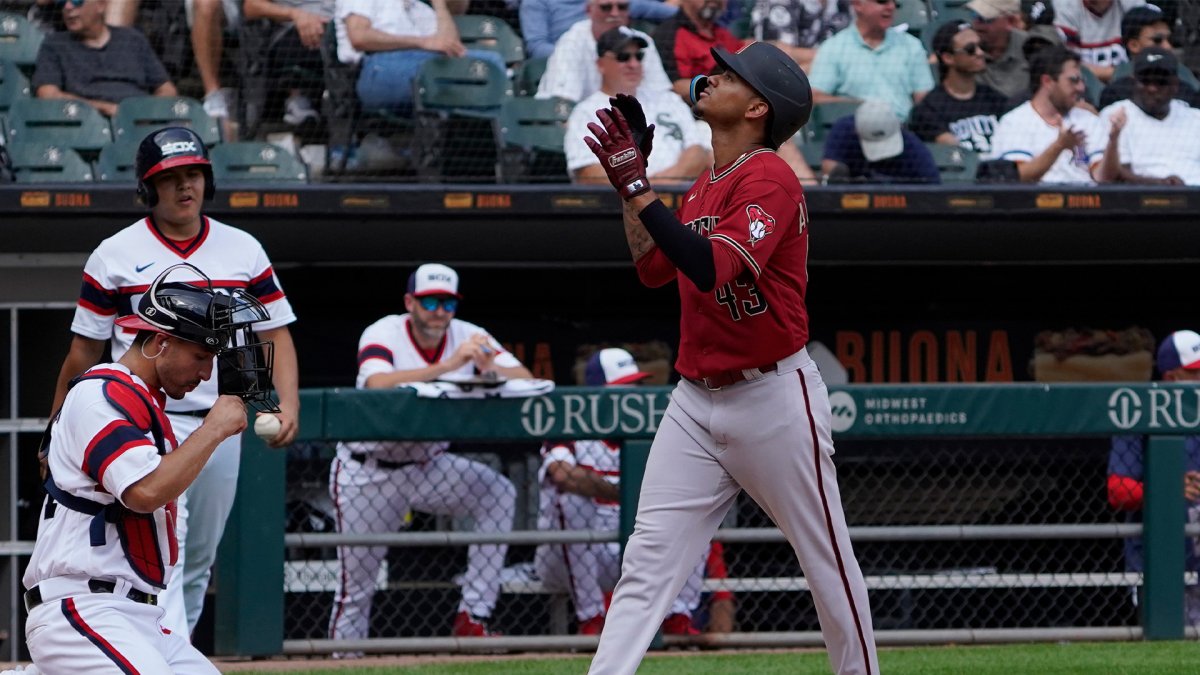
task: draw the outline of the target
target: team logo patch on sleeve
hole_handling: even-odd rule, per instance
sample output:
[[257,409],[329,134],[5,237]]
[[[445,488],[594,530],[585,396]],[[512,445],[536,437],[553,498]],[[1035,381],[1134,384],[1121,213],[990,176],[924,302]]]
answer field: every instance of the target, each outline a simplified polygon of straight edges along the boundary
[[746,211],[749,225],[749,238],[746,242],[752,247],[758,242],[775,231],[776,219],[755,203],[746,207]]

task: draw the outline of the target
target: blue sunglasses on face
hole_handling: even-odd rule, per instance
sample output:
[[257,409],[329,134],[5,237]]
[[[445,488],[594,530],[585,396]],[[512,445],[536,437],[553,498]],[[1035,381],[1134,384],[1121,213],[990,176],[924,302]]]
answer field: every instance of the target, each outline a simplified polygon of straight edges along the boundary
[[69,3],[73,6],[77,8],[83,5],[86,0],[56,0],[55,4],[61,7]]
[[459,301],[457,298],[440,298],[433,296],[418,297],[418,301],[422,308],[429,312],[436,311],[439,305],[448,313],[452,313],[456,312]]

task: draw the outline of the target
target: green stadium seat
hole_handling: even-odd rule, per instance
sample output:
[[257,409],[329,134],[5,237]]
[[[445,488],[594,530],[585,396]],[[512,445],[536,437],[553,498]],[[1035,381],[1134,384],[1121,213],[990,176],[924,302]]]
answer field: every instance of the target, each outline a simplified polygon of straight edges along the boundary
[[0,60],[8,60],[17,64],[27,75],[31,75],[35,64],[38,51],[45,36],[44,32],[21,15],[5,12],[0,12]]
[[135,162],[137,147],[139,143],[135,141],[130,142],[118,141],[103,148],[96,163],[96,172],[95,181],[103,182],[136,183]]
[[832,102],[815,105],[807,128],[807,140],[818,141],[824,140],[829,130],[838,119],[847,115],[853,115],[861,101],[845,101],[841,102]]
[[932,11],[926,0],[901,0],[897,3],[897,7],[893,21],[894,25],[906,24],[908,32],[914,35],[921,35],[924,30],[931,22]]
[[1085,91],[1084,96],[1092,105],[1098,108],[1101,95],[1105,84],[1087,67],[1080,67],[1081,72],[1085,86]]
[[10,143],[8,148],[17,182],[22,183],[44,183],[89,182],[93,180],[92,168],[76,151],[66,146],[34,141]]
[[503,101],[499,119],[499,130],[501,161],[501,180],[509,182],[566,182],[568,178],[563,147],[566,124],[574,104],[566,99],[537,99],[530,97],[515,97]]
[[455,15],[454,20],[462,42],[467,48],[486,49],[498,52],[510,67],[524,60],[525,54],[522,40],[507,22],[494,15]]
[[108,120],[88,104],[75,99],[46,99],[28,98],[15,100],[8,112],[7,137],[9,143],[40,143],[73,149],[79,152],[93,155],[113,140]]
[[821,173],[822,160],[824,156],[824,144],[819,142],[808,142],[797,145],[805,161],[819,178]]
[[938,167],[942,183],[974,183],[976,172],[979,162],[979,157],[975,151],[957,146],[939,143],[925,143],[926,147],[929,151]]
[[532,96],[536,94],[540,81],[546,70],[548,59],[547,57],[527,59],[516,67],[514,77],[514,88],[516,96]]
[[122,100],[112,120],[115,142],[127,142],[138,143],[153,130],[169,126],[182,126],[190,128],[197,133],[207,146],[212,147],[221,141],[219,124],[204,111],[200,102],[188,97],[139,96]]
[[0,60],[0,114],[6,114],[13,102],[20,99],[31,97],[31,88],[29,80],[14,62],[6,60]]
[[245,141],[219,144],[210,151],[215,184],[220,185],[231,183],[270,182],[305,183],[309,180],[307,167],[299,160],[282,148],[265,142]]
[[415,81],[413,155],[417,176],[424,181],[495,181],[500,173],[495,129],[502,103],[511,96],[511,81],[497,66],[481,59],[465,58],[436,58],[424,63]]

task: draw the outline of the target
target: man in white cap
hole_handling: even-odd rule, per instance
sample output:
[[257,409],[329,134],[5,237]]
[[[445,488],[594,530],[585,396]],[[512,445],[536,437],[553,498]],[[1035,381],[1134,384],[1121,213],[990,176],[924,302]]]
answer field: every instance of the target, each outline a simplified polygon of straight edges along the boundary
[[[620,440],[578,440],[546,442],[541,449],[543,462],[539,472],[539,530],[585,530],[616,531],[619,527]],[[606,596],[612,592],[620,572],[620,545],[616,542],[571,544],[543,544],[538,547],[535,558],[535,570],[545,586],[571,595],[577,619],[577,632],[581,635],[600,635],[607,610]],[[652,375],[640,370],[634,357],[625,349],[609,348],[595,352],[586,364],[584,381],[587,386],[633,386]],[[662,622],[666,634],[694,635],[700,632],[692,626],[692,613],[700,604],[707,550]]]
[[836,121],[826,137],[821,170],[828,181],[851,180],[866,182],[893,183],[940,183],[940,173],[929,151],[915,134],[903,128],[888,102],[879,100],[868,100],[861,104],[852,115],[848,115]]
[[[339,532],[393,532],[402,528],[410,509],[438,515],[471,516],[478,532],[510,532],[514,521],[516,490],[509,479],[486,465],[448,452],[448,441],[417,442],[383,441],[339,443],[330,481]],[[446,376],[494,375],[505,378],[531,378],[531,372],[481,327],[455,318],[460,299],[457,272],[443,264],[423,264],[410,276],[404,302],[408,313],[386,316],[368,327],[359,339],[357,389],[388,389],[412,382],[429,382]],[[366,639],[378,570],[386,553],[386,547],[338,547],[342,573],[333,606],[329,633],[332,640]],[[461,601],[451,631],[458,638],[492,635],[486,623],[495,606],[507,547],[503,545],[470,545]]]
[[[1129,522],[1141,523],[1144,498],[1145,453],[1145,435],[1113,436],[1108,466],[1107,492],[1110,505],[1117,510],[1124,511]],[[1156,358],[1156,366],[1163,382],[1180,383],[1200,383],[1200,334],[1189,330],[1172,332],[1159,346]],[[1200,436],[1185,436],[1186,464],[1184,495],[1187,506],[1187,519],[1189,523],[1200,522]],[[1125,555],[1126,569],[1131,572],[1142,572],[1144,568],[1143,540],[1139,537],[1125,539]],[[1185,617],[1189,625],[1200,625],[1200,586],[1191,583],[1185,590]],[[1185,547],[1187,572],[1200,572],[1200,558],[1192,541]],[[1136,586],[1133,600],[1137,602]]]
[[965,5],[972,14],[971,27],[979,36],[987,63],[986,69],[976,77],[978,82],[994,88],[1009,98],[1027,96],[1029,88],[1029,67],[1024,48],[1028,34],[1021,29],[1022,21],[1020,0],[972,0]]

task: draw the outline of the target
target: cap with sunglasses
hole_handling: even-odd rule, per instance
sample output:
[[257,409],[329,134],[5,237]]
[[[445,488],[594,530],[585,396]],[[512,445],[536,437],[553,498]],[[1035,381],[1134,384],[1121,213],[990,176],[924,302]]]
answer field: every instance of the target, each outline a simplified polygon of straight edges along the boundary
[[640,50],[649,47],[649,42],[643,34],[624,26],[620,26],[609,30],[599,36],[597,40],[597,56],[602,56],[611,51],[618,56],[618,60],[626,60],[630,57],[620,59],[622,52],[629,44],[636,44]]
[[461,297],[458,292],[458,275],[452,268],[439,264],[424,264],[411,274],[408,281],[407,292],[417,298],[436,295],[445,296]]
[[1003,16],[1020,14],[1021,10],[1020,0],[972,0],[966,4],[967,9],[976,14],[981,19],[985,21],[990,21]]
[[1178,62],[1173,53],[1169,50],[1158,47],[1149,47],[1138,53],[1133,61],[1133,70],[1135,78],[1154,73],[1160,73],[1167,76],[1177,75]]

